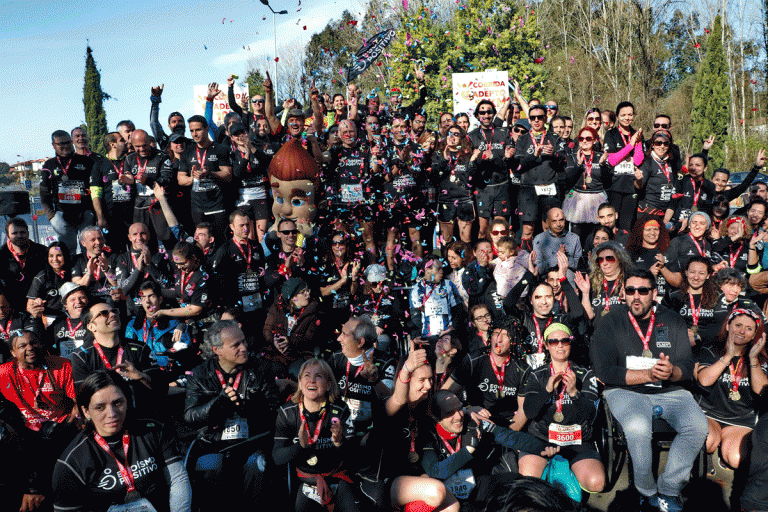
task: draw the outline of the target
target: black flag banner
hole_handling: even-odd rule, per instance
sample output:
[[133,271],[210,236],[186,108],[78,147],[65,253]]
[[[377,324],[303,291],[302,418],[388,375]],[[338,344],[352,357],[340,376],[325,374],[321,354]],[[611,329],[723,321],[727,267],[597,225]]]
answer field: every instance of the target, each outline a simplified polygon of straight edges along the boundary
[[397,32],[393,29],[388,29],[377,34],[368,39],[366,43],[359,49],[355,55],[354,59],[347,71],[347,83],[351,82],[369,68],[395,37]]

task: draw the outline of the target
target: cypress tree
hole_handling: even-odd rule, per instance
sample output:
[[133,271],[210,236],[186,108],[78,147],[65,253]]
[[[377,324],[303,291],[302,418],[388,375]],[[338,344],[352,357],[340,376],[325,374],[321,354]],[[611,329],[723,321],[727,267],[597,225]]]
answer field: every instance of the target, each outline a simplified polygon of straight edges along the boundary
[[716,141],[709,153],[710,162],[709,169],[714,170],[724,165],[725,161],[724,145],[726,141],[730,121],[728,75],[728,69],[721,41],[722,24],[720,14],[715,18],[713,27],[707,42],[707,52],[705,60],[699,70],[693,97],[693,108],[691,116],[692,126],[693,148],[699,148],[704,140],[711,134],[716,135]]
[[87,131],[92,150],[101,154],[107,154],[103,144],[104,138],[108,132],[105,112],[103,106],[103,100],[111,97],[102,91],[100,83],[100,73],[96,66],[90,46],[87,46],[87,50],[85,72],[85,79],[83,91],[83,99]]

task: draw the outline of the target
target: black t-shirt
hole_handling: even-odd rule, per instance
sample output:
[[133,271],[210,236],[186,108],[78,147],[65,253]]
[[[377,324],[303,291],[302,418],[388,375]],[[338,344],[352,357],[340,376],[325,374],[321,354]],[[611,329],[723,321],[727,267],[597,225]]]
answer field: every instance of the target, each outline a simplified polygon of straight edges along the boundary
[[[110,291],[111,285],[107,277],[106,272],[97,267],[97,269],[94,273],[87,288],[90,298],[98,298],[111,303]],[[77,256],[72,269],[72,277],[81,277],[87,274],[88,257],[86,252]],[[113,261],[115,259],[111,256],[108,256],[108,265],[111,270]]]
[[330,150],[332,160],[328,165],[330,177],[329,182],[331,186],[330,195],[331,203],[338,204],[353,204],[369,201],[372,197],[370,161],[370,149],[366,143],[360,143],[350,149],[341,145]]
[[53,211],[61,211],[66,222],[77,226],[82,222],[84,213],[93,210],[93,204],[90,196],[91,176],[94,163],[92,159],[75,153],[70,159],[64,160],[55,157],[46,161],[41,172],[40,193],[42,203],[48,206]]
[[596,193],[606,191],[610,186],[610,173],[611,169],[607,161],[600,165],[600,160],[603,154],[603,152],[593,151],[591,155],[591,160],[589,181],[587,178],[587,166],[590,162],[589,158],[585,158],[580,165],[578,162],[577,152],[567,153],[565,171],[569,187],[580,193]]
[[63,304],[59,292],[60,287],[67,282],[71,282],[71,270],[64,270],[63,277],[53,272],[52,268],[48,267],[40,272],[35,276],[27,293],[27,299],[34,299],[39,298],[46,301],[45,307],[48,310],[59,312],[63,311]]
[[235,147],[232,151],[232,157],[233,181],[235,185],[239,190],[237,205],[239,206],[244,205],[253,200],[266,200],[268,195],[267,190],[268,186],[268,165],[262,164],[262,159],[272,160],[261,151],[252,149],[249,156],[246,156]]
[[506,427],[512,419],[518,407],[518,397],[521,393],[530,370],[526,363],[510,358],[502,369],[497,367],[497,371],[504,370],[503,383],[503,390],[499,387],[499,382],[492,366],[490,355],[481,355],[476,357],[466,356],[460,365],[451,376],[454,381],[466,389],[468,405],[481,406],[488,410],[496,421],[505,420],[500,423]]
[[506,148],[515,145],[507,129],[503,128],[498,128],[484,129],[480,126],[466,134],[474,149],[479,149],[483,152],[487,150],[489,145],[492,153],[492,158],[483,160],[482,155],[475,160],[479,171],[483,176],[483,184],[476,184],[479,186],[508,183],[511,161],[505,158],[505,154]]
[[102,188],[102,199],[104,203],[106,214],[110,217],[115,217],[124,221],[132,219],[136,198],[136,186],[119,183],[119,178],[129,171],[126,165],[126,158],[116,161],[109,158],[103,158],[93,167],[91,178],[93,185]]
[[[108,347],[100,346],[111,368],[116,367],[122,351],[122,362],[131,362],[140,371],[145,371],[151,367],[151,350],[147,345],[124,342],[114,347]],[[73,380],[77,388],[92,372],[108,369],[94,345],[96,341],[89,341],[81,347],[73,352],[71,356]]]
[[452,203],[457,200],[462,202],[471,201],[472,197],[470,188],[473,184],[473,175],[476,170],[476,166],[475,162],[471,162],[469,156],[462,156],[457,158],[455,155],[449,155],[450,159],[445,159],[442,153],[436,153],[433,159],[432,172],[435,176],[434,180],[437,184],[438,196],[438,201],[442,203]]
[[[107,453],[95,440],[91,430],[80,432],[57,461],[53,473],[53,500],[56,510],[89,511],[106,511],[112,504],[123,504],[126,496],[126,486],[121,477],[115,456],[126,466],[121,433],[105,439],[110,446],[112,454]],[[172,433],[163,424],[153,420],[136,420],[125,429],[129,433],[128,466],[132,472],[137,492],[146,499],[160,512],[168,511],[170,503],[169,488],[164,475],[164,468],[182,460],[178,447]]]
[[694,256],[698,255],[708,258],[710,257],[710,243],[704,238],[694,241],[693,237],[689,234],[681,234],[672,240],[669,247],[665,253],[666,266],[670,271],[682,273],[689,260]]
[[6,242],[0,249],[0,280],[3,284],[3,291],[11,306],[17,311],[25,311],[27,294],[36,275],[46,268],[47,250],[44,246],[30,241],[25,255],[17,260],[11,252]]
[[[757,397],[753,395],[750,377],[751,371],[749,357],[744,360],[740,369],[738,368],[741,357],[734,357],[713,385],[706,387],[700,385],[702,392],[699,399],[699,404],[707,416],[725,424],[754,428],[757,421]],[[711,348],[705,347],[698,354],[697,361],[702,369],[710,366],[716,363],[720,357]],[[734,400],[730,398],[733,387],[734,374],[738,379],[739,400]],[[759,370],[768,375],[768,366],[764,362]],[[736,373],[737,368],[741,371]]]
[[141,251],[128,250],[114,258],[112,265],[117,280],[124,294],[131,298],[127,302],[128,314],[135,315],[141,308],[141,303],[139,295],[139,287],[146,280],[157,282],[162,288],[171,288],[173,271],[166,253],[157,253],[151,256],[151,264],[140,274],[137,269],[136,263],[141,256]]
[[712,251],[722,257],[728,264],[728,266],[736,269],[744,275],[747,275],[747,270],[749,251],[749,241],[744,239],[733,242],[727,235],[716,240],[712,244]]
[[638,207],[644,209],[675,210],[676,195],[680,190],[680,183],[676,174],[672,169],[668,162],[657,160],[654,155],[647,156],[639,168],[643,171],[642,187],[639,191]]
[[125,168],[129,172],[136,178],[136,182],[132,187],[136,192],[136,207],[142,209],[149,208],[154,201],[153,185],[156,182],[165,187],[169,186],[176,183],[176,177],[171,164],[170,158],[165,153],[153,150],[149,157],[145,159],[138,156],[138,153],[132,153],[127,156],[125,160]]
[[686,176],[681,181],[681,192],[683,196],[680,201],[680,218],[684,219],[689,217],[693,207],[695,206],[697,211],[703,211],[711,215],[712,201],[716,194],[715,185],[710,181],[704,178],[701,182],[697,182],[690,176]]
[[53,337],[53,349],[59,355],[71,359],[71,355],[75,350],[83,345],[88,332],[82,318],[72,319],[67,315],[57,317],[51,324],[49,329]]
[[[637,192],[634,186],[635,178],[634,172],[635,168],[633,160],[633,153],[630,151],[629,155],[613,167],[613,176],[611,190],[615,192],[636,194]],[[623,149],[631,137],[636,131],[632,128],[629,129],[630,134],[625,140],[620,132],[618,126],[607,131],[604,138],[604,150],[609,153],[616,153]]]
[[191,196],[191,205],[192,209],[208,214],[226,211],[225,202],[224,185],[210,174],[218,171],[223,167],[231,167],[229,148],[212,142],[208,147],[202,150],[195,145],[190,145],[182,155],[179,172],[191,177],[193,167],[209,170],[209,174],[205,178],[201,178],[197,183],[192,185]]
[[[531,187],[537,185],[548,185],[556,183],[558,179],[557,173],[563,171],[565,166],[566,147],[564,141],[553,132],[549,131],[536,137],[530,132],[519,137],[515,146],[515,156],[520,161],[521,185]],[[534,139],[536,145],[550,144],[555,148],[552,155],[540,154],[537,158],[534,154],[535,150]]]
[[[656,255],[662,253],[657,249],[649,249],[641,246],[640,252],[631,254],[636,267],[648,270],[657,262]],[[667,282],[661,273],[656,276],[658,297],[664,298],[668,290]]]
[[265,295],[268,291],[264,279],[266,268],[266,260],[261,244],[246,238],[244,245],[238,245],[233,239],[229,239],[225,244],[218,248],[212,260],[213,275],[217,285],[217,295],[221,296],[226,304],[241,304],[245,312],[260,310],[264,305]]

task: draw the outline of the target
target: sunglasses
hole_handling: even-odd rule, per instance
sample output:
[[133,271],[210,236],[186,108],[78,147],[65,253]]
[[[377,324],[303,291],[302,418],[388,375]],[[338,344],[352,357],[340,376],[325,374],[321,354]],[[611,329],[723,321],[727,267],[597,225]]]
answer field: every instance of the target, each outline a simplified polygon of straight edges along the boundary
[[547,343],[551,346],[562,345],[568,346],[570,345],[572,341],[572,337],[568,337],[564,338],[561,338],[547,339]]
[[493,113],[493,111],[491,110],[484,110],[482,111],[477,111],[478,115],[485,115],[487,114],[492,115]]
[[252,103],[264,103],[264,100],[262,99],[256,99],[252,100]]
[[342,246],[346,245],[346,242],[342,241],[333,241],[332,244],[334,246]]
[[578,141],[580,142],[585,141],[590,142],[594,141],[594,138],[592,137],[580,137],[582,136],[578,137]]
[[508,230],[492,230],[491,232],[493,236],[506,235],[508,234]]
[[604,261],[610,263],[612,263],[616,261],[616,257],[613,255],[607,255],[605,256],[598,256],[596,260],[598,264],[600,264]]
[[670,125],[671,124],[668,124],[654,123],[653,127],[657,129],[661,128],[662,129],[669,129]]
[[650,294],[653,288],[649,287],[630,287],[625,287],[625,295],[633,295],[637,293],[641,296],[646,296]]
[[513,129],[514,133],[523,134],[529,133],[527,132],[529,131],[523,128],[515,128]]
[[666,147],[670,146],[670,143],[666,141],[661,141],[657,140],[653,142],[653,146],[657,147],[666,146]]
[[546,116],[544,115],[530,115],[529,118],[531,120],[544,120]]
[[448,132],[448,134],[447,135],[451,137],[461,137],[461,133],[459,132]]
[[94,320],[102,316],[106,318],[108,318],[108,317],[110,313],[114,313],[115,315],[119,315],[119,310],[116,308],[108,308],[110,309],[106,309],[102,310],[94,315],[93,318]]
[[298,229],[293,229],[291,230],[280,230],[279,232],[284,235],[295,235],[299,233]]
[[545,105],[545,109],[550,110],[557,110],[558,108],[558,106],[556,105]]
[[589,117],[588,116],[587,121],[601,121],[601,118],[599,117]]

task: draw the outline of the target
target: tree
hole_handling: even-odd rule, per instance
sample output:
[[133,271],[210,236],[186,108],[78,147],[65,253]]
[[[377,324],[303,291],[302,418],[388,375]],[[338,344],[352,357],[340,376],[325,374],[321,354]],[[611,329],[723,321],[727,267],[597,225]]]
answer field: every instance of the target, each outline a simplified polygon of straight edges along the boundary
[[248,86],[250,96],[252,97],[257,94],[264,95],[264,89],[263,85],[265,78],[255,61],[252,60],[248,63],[249,65],[246,76],[242,83]]
[[726,62],[721,39],[722,29],[721,16],[717,15],[707,42],[707,50],[706,57],[698,73],[698,79],[693,98],[693,109],[691,114],[693,147],[700,147],[701,143],[711,134],[716,135],[716,142],[709,154],[711,168],[716,169],[725,163],[724,145],[726,141],[731,113],[729,109],[730,97],[728,78],[728,67]]
[[339,20],[331,20],[321,32],[313,35],[305,49],[303,66],[304,70],[303,74],[309,84],[314,79],[319,90],[327,93],[342,92],[346,83],[346,68],[363,41],[363,35],[357,27],[358,22],[349,11],[345,10]]
[[84,95],[83,99],[88,136],[94,151],[103,154],[107,152],[104,146],[104,137],[108,134],[106,115],[103,106],[103,101],[111,97],[102,91],[100,83],[100,73],[96,66],[90,46],[87,46],[87,51],[85,71],[85,80],[83,92]]

